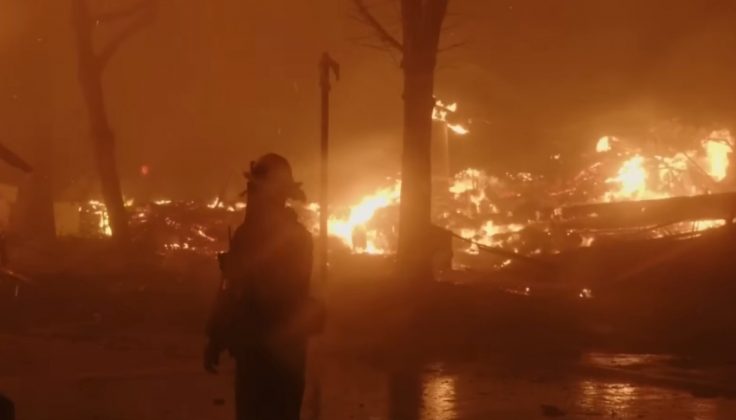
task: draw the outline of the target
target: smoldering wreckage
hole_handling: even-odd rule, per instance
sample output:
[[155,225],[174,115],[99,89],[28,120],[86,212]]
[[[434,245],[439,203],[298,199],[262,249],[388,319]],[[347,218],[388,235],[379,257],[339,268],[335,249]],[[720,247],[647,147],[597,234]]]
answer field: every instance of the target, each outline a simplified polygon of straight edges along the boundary
[[[560,154],[549,155],[551,167],[576,167],[574,177],[545,172],[492,173],[469,167],[450,175],[449,143],[471,135],[468,126],[452,120],[458,105],[439,103],[435,111],[437,154],[433,158],[433,219],[439,233],[435,256],[435,286],[469,291],[479,307],[507,308],[506,318],[520,312],[535,313],[541,320],[552,311],[578,311],[564,319],[590,336],[618,334],[616,342],[655,346],[663,342],[657,333],[676,320],[682,333],[690,325],[691,335],[682,335],[667,345],[691,345],[708,332],[736,322],[724,309],[734,283],[728,274],[735,264],[728,251],[735,243],[733,223],[736,213],[732,156],[735,142],[729,130],[707,131],[692,140],[687,150],[674,150],[614,136],[592,139],[589,151],[575,161]],[[55,204],[58,240],[72,257],[54,257],[9,228],[3,236],[2,297],[6,310],[29,311],[21,302],[54,292],[75,300],[98,299],[97,304],[77,305],[76,316],[102,317],[104,302],[168,290],[170,295],[183,296],[182,287],[198,291],[212,288],[212,268],[216,254],[227,249],[230,228],[241,222],[246,207],[241,197],[215,196],[210,202],[176,201],[164,197],[146,202],[126,197],[132,237],[141,256],[135,263],[117,261],[110,243],[111,227],[105,204],[99,199]],[[369,271],[373,277],[389,276],[397,241],[398,209],[401,186],[396,176],[352,204],[331,206],[328,223],[331,280],[329,288],[353,287]],[[319,203],[293,204],[302,220],[316,236],[319,230]],[[10,151],[3,152],[3,161],[21,171],[32,170]],[[648,326],[637,337],[627,336],[631,322]],[[360,282],[365,291],[382,287],[366,277]],[[35,318],[26,314],[6,319]],[[4,200],[12,208],[13,194]],[[60,277],[70,282],[60,286]]]

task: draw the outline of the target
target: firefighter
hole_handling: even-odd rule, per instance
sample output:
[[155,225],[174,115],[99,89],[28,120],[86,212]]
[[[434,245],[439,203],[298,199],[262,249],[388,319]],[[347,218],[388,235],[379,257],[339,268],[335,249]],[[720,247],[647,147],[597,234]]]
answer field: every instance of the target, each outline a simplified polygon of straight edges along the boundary
[[0,420],[15,420],[15,412],[14,405],[11,400],[0,394]]
[[320,330],[323,316],[321,307],[310,297],[310,277],[312,269],[312,236],[298,221],[295,212],[285,205],[288,200],[305,200],[301,185],[294,181],[290,165],[285,158],[276,154],[267,154],[251,164],[251,170],[247,174],[247,205],[245,219],[232,238],[230,250],[219,258],[224,280],[208,326],[208,342],[204,356],[204,368],[215,374],[221,353],[228,349],[236,362],[236,411],[238,420],[298,420],[305,386],[306,353],[309,336]]

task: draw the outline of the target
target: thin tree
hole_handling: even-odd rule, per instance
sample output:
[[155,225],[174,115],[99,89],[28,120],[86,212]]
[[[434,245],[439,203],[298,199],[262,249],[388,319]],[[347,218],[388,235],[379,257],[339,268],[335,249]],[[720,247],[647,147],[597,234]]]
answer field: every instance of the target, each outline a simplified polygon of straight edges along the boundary
[[431,230],[431,157],[432,111],[435,105],[434,92],[435,72],[441,32],[449,0],[400,0],[401,26],[401,41],[394,36],[371,11],[363,0],[354,0],[359,17],[375,31],[381,42],[401,55],[401,66],[403,73],[403,126],[402,181],[398,254],[399,267],[403,275],[416,279],[431,279],[431,250],[427,236]]
[[[117,12],[105,13],[96,15],[92,13],[86,0],[73,0],[72,20],[77,44],[79,81],[88,110],[91,128],[91,133],[103,197],[108,211],[113,236],[125,245],[129,242],[128,219],[124,204],[116,157],[115,138],[107,115],[102,78],[106,66],[124,41],[151,22],[154,16],[155,2],[148,0],[143,0]],[[96,28],[109,23],[126,21],[127,23],[99,52],[95,50],[94,33]]]

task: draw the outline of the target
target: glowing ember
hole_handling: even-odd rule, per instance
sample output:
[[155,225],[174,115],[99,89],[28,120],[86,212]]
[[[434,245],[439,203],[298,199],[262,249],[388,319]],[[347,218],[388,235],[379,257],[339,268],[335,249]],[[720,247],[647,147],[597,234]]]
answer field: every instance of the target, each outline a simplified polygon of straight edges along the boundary
[[579,294],[578,297],[582,299],[589,299],[593,298],[593,293],[591,289],[587,288],[583,288]]

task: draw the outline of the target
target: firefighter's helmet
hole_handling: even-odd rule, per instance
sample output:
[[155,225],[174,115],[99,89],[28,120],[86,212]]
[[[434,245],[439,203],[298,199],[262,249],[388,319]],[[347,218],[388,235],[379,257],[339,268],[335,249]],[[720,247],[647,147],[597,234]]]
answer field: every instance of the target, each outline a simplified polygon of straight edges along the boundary
[[286,198],[295,200],[306,201],[306,196],[302,189],[302,184],[294,180],[291,166],[287,159],[278,154],[273,153],[269,153],[250,163],[250,171],[245,173],[245,175],[249,182],[261,188],[265,188],[277,194],[282,195]]

